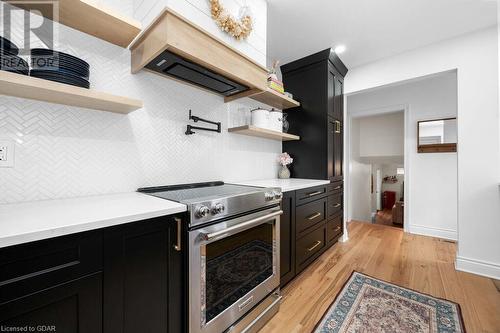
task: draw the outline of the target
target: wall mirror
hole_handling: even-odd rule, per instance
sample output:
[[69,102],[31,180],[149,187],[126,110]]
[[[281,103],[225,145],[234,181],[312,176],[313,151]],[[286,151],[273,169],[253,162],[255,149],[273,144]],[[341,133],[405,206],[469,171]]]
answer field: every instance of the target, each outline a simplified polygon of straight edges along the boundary
[[418,153],[433,153],[456,152],[457,148],[457,122],[456,118],[446,118],[442,119],[419,121],[417,125],[418,147]]

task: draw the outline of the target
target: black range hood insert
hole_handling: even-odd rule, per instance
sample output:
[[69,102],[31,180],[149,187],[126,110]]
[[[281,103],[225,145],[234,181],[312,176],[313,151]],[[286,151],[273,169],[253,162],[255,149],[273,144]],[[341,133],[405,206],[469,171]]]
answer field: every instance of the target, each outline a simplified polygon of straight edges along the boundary
[[165,50],[158,56],[148,64],[145,66],[147,69],[167,75],[179,80],[185,81],[189,83],[214,92],[224,96],[230,96],[234,94],[240,93],[249,89],[249,87],[245,86],[192,62],[177,55],[167,50]]

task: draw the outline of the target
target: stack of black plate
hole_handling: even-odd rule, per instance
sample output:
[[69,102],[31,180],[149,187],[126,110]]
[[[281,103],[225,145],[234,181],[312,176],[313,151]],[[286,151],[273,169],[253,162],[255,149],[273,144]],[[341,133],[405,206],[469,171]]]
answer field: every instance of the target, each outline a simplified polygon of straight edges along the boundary
[[31,64],[32,68],[30,72],[31,76],[44,79],[85,88],[89,88],[90,85],[88,80],[90,72],[90,67],[88,63],[74,56],[65,53],[47,49],[36,48],[31,50]]
[[0,70],[12,72],[25,75],[28,75],[29,71],[29,67],[27,62],[18,56],[19,50],[17,46],[7,39],[0,36]]

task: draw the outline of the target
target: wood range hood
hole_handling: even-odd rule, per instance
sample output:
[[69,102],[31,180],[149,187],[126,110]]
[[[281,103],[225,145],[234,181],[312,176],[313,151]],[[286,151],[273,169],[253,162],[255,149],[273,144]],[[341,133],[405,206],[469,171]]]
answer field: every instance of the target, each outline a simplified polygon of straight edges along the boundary
[[166,7],[148,27],[139,34],[129,47],[131,51],[131,65],[132,73],[136,73],[144,69],[153,73],[186,83],[211,92],[224,96],[226,102],[245,97],[249,97],[277,108],[282,109],[299,106],[298,102],[267,88],[267,69],[248,57],[170,9]]

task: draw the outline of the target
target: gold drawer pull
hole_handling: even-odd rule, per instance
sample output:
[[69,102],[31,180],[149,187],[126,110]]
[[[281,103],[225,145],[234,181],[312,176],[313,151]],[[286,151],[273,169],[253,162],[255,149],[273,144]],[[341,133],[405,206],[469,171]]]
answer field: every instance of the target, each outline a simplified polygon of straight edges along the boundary
[[316,192],[307,193],[306,195],[307,197],[311,197],[324,193],[321,191],[314,191]]
[[316,242],[312,247],[307,249],[308,252],[311,252],[312,251],[319,246],[322,242],[323,241],[316,241]]
[[318,212],[316,213],[315,213],[307,217],[308,220],[313,220],[322,215],[322,214]]
[[336,232],[340,230],[341,228],[341,226],[337,226],[334,231]]
[[341,125],[340,121],[335,121],[335,133],[341,133]]
[[334,205],[334,208],[338,208],[342,205],[339,203],[338,203]]
[[181,250],[181,242],[182,224],[182,220],[178,218],[175,218],[175,220],[177,224],[177,236],[176,243],[174,246],[174,248],[175,250],[180,252]]
[[334,190],[338,190],[342,188],[341,187],[340,184],[338,187],[337,185],[334,189]]

